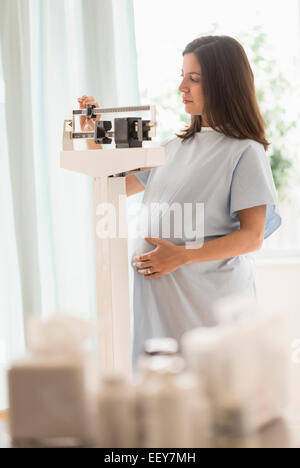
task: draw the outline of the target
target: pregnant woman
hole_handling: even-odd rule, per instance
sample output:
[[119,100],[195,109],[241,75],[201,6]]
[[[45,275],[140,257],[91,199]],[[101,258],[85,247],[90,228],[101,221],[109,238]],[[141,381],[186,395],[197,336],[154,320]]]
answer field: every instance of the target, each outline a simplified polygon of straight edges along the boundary
[[[136,238],[132,262],[134,270],[133,299],[134,327],[133,365],[141,352],[146,339],[156,337],[172,337],[179,340],[184,332],[198,326],[212,326],[216,323],[210,308],[216,299],[236,293],[245,293],[255,297],[255,281],[250,253],[260,249],[264,239],[270,236],[281,224],[277,196],[267,151],[269,143],[266,139],[264,122],[257,102],[253,73],[244,49],[239,42],[229,36],[208,36],[197,38],[187,45],[183,53],[182,78],[179,88],[187,114],[191,115],[190,123],[182,132],[167,139],[161,145],[165,148],[166,161],[164,166],[125,177],[128,196],[145,190],[142,202],[143,213],[147,212],[149,217],[140,216],[139,224],[149,235]],[[84,96],[78,100],[82,109],[88,104],[95,103],[94,99]],[[184,205],[189,206],[191,215],[185,217]],[[149,226],[156,226],[155,236]],[[195,235],[191,238],[190,233],[195,231]]]

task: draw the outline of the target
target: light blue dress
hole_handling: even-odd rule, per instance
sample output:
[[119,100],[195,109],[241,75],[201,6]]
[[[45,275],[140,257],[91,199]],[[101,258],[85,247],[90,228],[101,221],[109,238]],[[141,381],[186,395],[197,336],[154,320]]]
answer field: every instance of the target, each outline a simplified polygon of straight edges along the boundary
[[[204,225],[202,229],[204,242],[226,235],[241,228],[237,211],[259,205],[267,205],[265,232],[264,238],[269,237],[281,224],[276,190],[268,157],[262,144],[250,139],[240,140],[228,137],[208,127],[204,128],[192,138],[183,143],[177,136],[169,138],[161,144],[165,149],[166,161],[164,166],[139,173],[137,177],[145,187],[142,203],[150,210],[152,223],[154,218],[162,230],[162,222],[169,210],[155,211],[153,203],[167,203],[169,207],[177,203],[182,207],[187,203],[192,203],[193,222],[195,225],[196,203],[204,203]],[[195,327],[216,325],[211,310],[213,302],[223,296],[244,292],[255,296],[256,289],[251,255],[247,254],[221,260],[183,265],[173,272],[156,279],[147,280],[132,265],[134,256],[146,253],[156,248],[144,240],[144,237],[162,237],[178,245],[199,241],[197,233],[193,239],[183,231],[181,237],[174,230],[175,225],[171,216],[169,236],[153,235],[152,229],[134,240],[134,246],[130,264],[133,269],[133,308],[134,326],[133,349],[133,367],[142,350],[144,341],[149,338],[158,337],[173,337],[179,341],[183,333]],[[140,216],[138,223],[144,223],[146,229],[154,225]]]

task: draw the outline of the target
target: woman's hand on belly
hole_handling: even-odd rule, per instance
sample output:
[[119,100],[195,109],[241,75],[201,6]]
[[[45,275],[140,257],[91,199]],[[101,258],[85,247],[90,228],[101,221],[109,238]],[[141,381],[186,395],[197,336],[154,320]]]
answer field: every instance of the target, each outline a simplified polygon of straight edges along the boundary
[[148,237],[144,239],[149,243],[156,246],[156,248],[150,252],[142,255],[135,256],[132,260],[135,260],[134,266],[138,268],[138,273],[144,275],[145,279],[152,279],[161,277],[177,269],[185,263],[182,248],[164,239],[158,238],[150,238]]

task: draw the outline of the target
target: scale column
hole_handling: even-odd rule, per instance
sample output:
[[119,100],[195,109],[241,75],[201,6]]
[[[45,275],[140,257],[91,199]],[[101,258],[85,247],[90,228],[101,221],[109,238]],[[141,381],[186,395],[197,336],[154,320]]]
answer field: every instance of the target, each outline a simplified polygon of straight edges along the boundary
[[125,177],[101,177],[93,179],[95,226],[96,283],[97,291],[97,309],[100,333],[99,338],[100,369],[104,371],[114,369],[130,375],[132,371],[131,328],[128,258],[128,239],[126,183]]

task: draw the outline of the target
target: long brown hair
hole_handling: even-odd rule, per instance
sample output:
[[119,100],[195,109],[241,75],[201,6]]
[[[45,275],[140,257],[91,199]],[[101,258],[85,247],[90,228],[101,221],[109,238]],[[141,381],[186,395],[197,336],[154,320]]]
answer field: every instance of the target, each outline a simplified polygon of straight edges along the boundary
[[[183,52],[183,56],[188,53],[194,53],[202,69],[202,83],[204,99],[204,106],[203,113],[209,126],[215,130],[227,136],[239,139],[252,139],[263,144],[266,151],[270,145],[265,136],[265,123],[261,114],[255,91],[254,76],[248,59],[244,49],[238,41],[231,37],[222,35],[223,36],[204,36],[197,38],[188,44]],[[202,131],[202,115],[192,115],[190,125],[181,131],[183,133],[175,135],[184,141],[194,136],[196,132]]]

